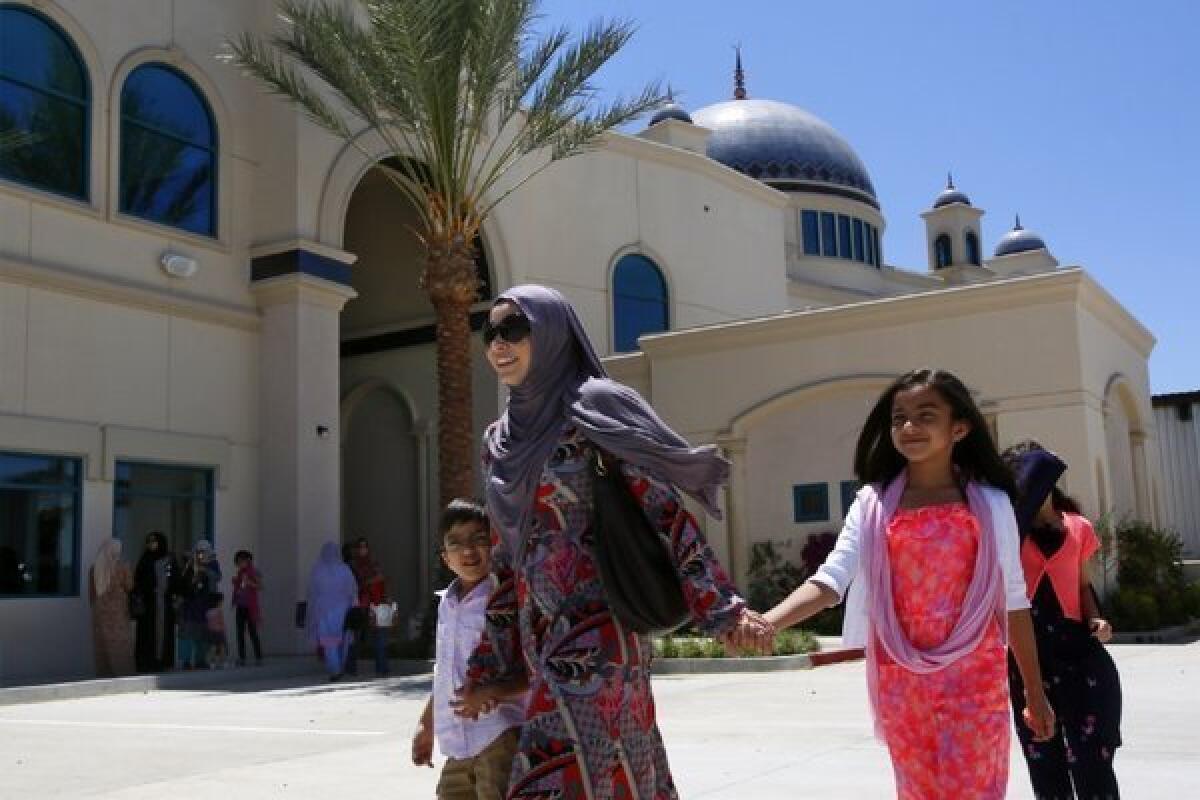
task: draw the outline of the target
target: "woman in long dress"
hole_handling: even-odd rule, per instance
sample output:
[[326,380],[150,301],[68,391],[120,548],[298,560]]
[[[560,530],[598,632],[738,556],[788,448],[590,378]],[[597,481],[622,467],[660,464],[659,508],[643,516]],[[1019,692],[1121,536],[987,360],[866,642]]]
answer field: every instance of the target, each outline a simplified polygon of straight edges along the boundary
[[627,487],[667,546],[695,624],[702,632],[762,648],[772,639],[770,626],[746,608],[679,497],[682,489],[714,514],[717,488],[728,478],[728,464],[710,447],[694,448],[667,427],[636,392],[608,379],[573,309],[559,292],[540,286],[522,286],[504,293],[495,303],[484,331],[488,360],[510,392],[507,410],[485,435],[484,458],[489,516],[493,529],[496,586],[489,601],[485,638],[471,659],[464,707],[469,715],[473,688],[529,670],[530,701],[513,769],[508,798],[666,799],[678,797],[657,725],[649,668],[652,655],[650,640],[627,629],[612,612],[593,555],[591,456],[597,446],[619,461]]
[[166,536],[160,532],[153,532],[147,536],[145,547],[134,571],[134,599],[132,605],[136,623],[135,663],[137,671],[144,673],[171,670],[175,664],[175,612],[174,603],[177,596],[178,567],[169,551]]
[[331,682],[339,680],[347,667],[346,660],[353,634],[345,629],[346,612],[357,603],[357,584],[352,571],[342,558],[338,545],[327,541],[322,547],[318,561],[311,572],[308,586],[306,616],[306,632],[311,643],[321,648]]
[[130,593],[133,587],[133,578],[129,567],[121,558],[122,545],[119,539],[109,538],[100,545],[89,576],[89,598],[92,610],[96,671],[97,677],[116,677],[134,674],[134,647],[130,617]]

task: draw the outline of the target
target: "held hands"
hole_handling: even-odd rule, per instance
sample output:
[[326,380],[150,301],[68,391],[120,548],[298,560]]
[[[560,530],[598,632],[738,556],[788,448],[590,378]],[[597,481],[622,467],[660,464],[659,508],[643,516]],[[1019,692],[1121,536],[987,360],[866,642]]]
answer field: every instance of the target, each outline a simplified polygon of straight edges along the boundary
[[1023,718],[1026,725],[1032,732],[1035,741],[1047,741],[1055,736],[1056,728],[1056,718],[1044,692],[1039,689],[1035,692],[1031,692],[1026,688],[1026,706],[1023,712]]
[[495,710],[501,699],[493,686],[483,686],[481,687],[460,688],[455,691],[454,697],[450,702],[450,706],[456,716],[474,720]]
[[433,752],[434,736],[432,729],[428,726],[421,724],[414,733],[412,741],[412,758],[414,765],[433,767],[432,756]]
[[1095,617],[1089,620],[1089,628],[1093,637],[1102,643],[1106,643],[1111,640],[1113,633],[1112,628],[1108,621],[1099,617]]
[[748,651],[760,655],[771,655],[774,649],[775,627],[759,613],[747,608],[743,610],[735,626],[718,639],[730,651]]

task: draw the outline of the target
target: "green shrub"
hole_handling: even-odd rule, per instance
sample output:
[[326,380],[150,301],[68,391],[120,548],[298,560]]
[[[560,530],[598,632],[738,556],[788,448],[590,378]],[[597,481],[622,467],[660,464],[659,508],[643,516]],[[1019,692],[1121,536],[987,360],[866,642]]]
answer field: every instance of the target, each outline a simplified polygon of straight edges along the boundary
[[774,542],[768,541],[754,544],[751,549],[751,557],[747,575],[749,583],[748,600],[751,607],[758,610],[766,610],[778,604],[803,582],[805,576],[803,571],[780,554]]
[[1101,539],[1116,541],[1118,590],[1108,598],[1108,617],[1117,631],[1142,631],[1181,624],[1200,615],[1200,587],[1189,585],[1182,569],[1182,543],[1177,535],[1137,520],[1125,520],[1116,525],[1114,532],[1108,523],[1101,522]]
[[819,646],[815,638],[808,630],[794,629],[781,630],[776,636],[774,648],[775,655],[790,655],[803,654],[817,651]]

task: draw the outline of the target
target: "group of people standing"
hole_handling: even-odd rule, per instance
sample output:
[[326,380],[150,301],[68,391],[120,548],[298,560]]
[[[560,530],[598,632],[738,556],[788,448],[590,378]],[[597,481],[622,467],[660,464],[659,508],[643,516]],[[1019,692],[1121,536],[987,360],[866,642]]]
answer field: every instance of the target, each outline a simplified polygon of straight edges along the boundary
[[[132,571],[121,558],[121,541],[114,538],[101,543],[89,580],[97,676],[110,677],[168,671],[178,667],[185,670],[224,666],[229,660],[223,610],[222,573],[211,543],[200,539],[182,563],[171,553],[166,535],[154,531],[146,537],[144,549]],[[232,602],[237,622],[238,664],[246,663],[245,636],[249,635],[257,664],[263,660],[258,630],[261,620],[259,597],[263,577],[254,565],[252,552],[241,550],[235,556],[235,573],[232,579]]]
[[331,681],[340,680],[343,675],[357,675],[358,646],[369,643],[373,649],[376,677],[389,675],[388,648],[391,627],[396,611],[396,603],[388,601],[384,573],[371,554],[368,541],[363,537],[340,548],[332,541],[323,545],[309,578],[303,624],[308,638],[323,659]]
[[596,464],[615,464],[629,493],[668,551],[694,626],[738,649],[770,652],[775,632],[846,599],[845,642],[867,649],[867,687],[877,734],[888,747],[900,798],[1004,798],[1013,719],[1038,798],[1116,798],[1119,792],[1111,763],[1119,742],[1120,685],[1103,643],[1112,634],[1095,601],[1086,569],[1097,538],[1070,499],[1053,488],[1066,465],[1034,442],[1000,455],[969,392],[957,378],[942,370],[913,370],[886,389],[865,421],[855,455],[855,470],[862,484],[834,550],[820,570],[779,605],[760,614],[748,608],[715,558],[681,495],[716,516],[718,489],[728,480],[729,466],[713,447],[692,447],[665,424],[636,392],[608,378],[573,309],[559,291],[520,285],[497,298],[483,328],[487,359],[509,392],[507,408],[485,435],[486,517],[450,507],[443,521],[443,557],[456,575],[440,606],[434,693],[413,738],[413,762],[431,765],[433,738],[448,757],[437,792],[441,798],[673,798],[678,796],[659,732],[650,683],[651,646],[617,614],[596,561]]

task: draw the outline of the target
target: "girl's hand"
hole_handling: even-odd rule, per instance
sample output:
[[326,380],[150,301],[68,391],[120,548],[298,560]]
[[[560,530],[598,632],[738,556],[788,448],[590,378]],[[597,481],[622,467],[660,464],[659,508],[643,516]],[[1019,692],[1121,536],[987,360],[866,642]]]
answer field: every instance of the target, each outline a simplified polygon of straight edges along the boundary
[[412,741],[412,758],[414,765],[433,767],[432,758],[434,738],[433,732],[428,726],[421,724],[414,733]]
[[1023,712],[1023,718],[1026,725],[1032,732],[1035,741],[1046,741],[1052,738],[1056,732],[1056,720],[1055,715],[1043,691],[1030,692],[1027,688],[1026,693],[1026,706]]
[[749,651],[762,655],[772,655],[776,630],[760,613],[748,609],[744,609],[736,625],[719,639],[729,650]]
[[1110,641],[1113,633],[1111,625],[1103,618],[1096,617],[1089,620],[1089,628],[1093,636],[1102,643],[1106,643]]

